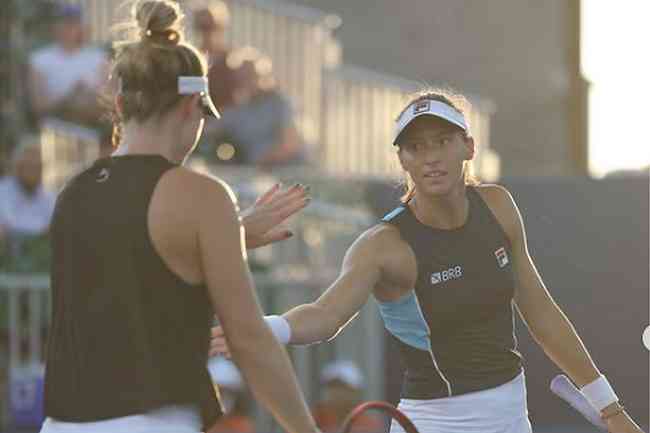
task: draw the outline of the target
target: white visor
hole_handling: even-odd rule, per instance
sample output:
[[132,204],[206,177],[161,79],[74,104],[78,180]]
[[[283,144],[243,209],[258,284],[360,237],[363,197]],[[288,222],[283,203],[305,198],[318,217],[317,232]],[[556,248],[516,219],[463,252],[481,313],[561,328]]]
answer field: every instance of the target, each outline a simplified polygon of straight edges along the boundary
[[208,116],[212,116],[216,118],[220,118],[220,114],[214,105],[209,95],[208,78],[204,76],[178,76],[178,94],[185,95],[200,94],[201,98],[201,106],[205,115]]
[[397,120],[393,137],[393,145],[397,145],[397,139],[407,126],[417,117],[425,115],[431,115],[445,120],[459,127],[465,131],[468,129],[464,116],[452,107],[444,102],[432,100],[422,100],[415,102],[409,106]]

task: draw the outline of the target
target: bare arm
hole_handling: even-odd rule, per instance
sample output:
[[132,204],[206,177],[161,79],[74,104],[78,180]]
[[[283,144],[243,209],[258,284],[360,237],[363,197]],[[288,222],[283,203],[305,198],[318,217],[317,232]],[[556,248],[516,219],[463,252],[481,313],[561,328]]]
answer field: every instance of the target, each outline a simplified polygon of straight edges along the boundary
[[524,226],[518,209],[511,195],[502,187],[489,187],[488,200],[508,235],[512,248],[514,270],[517,281],[515,295],[515,302],[521,317],[527,326],[532,336],[557,366],[567,373],[578,386],[582,386],[598,378],[599,372],[571,323],[553,299],[544,284],[529,254]]
[[375,227],[369,230],[358,238],[345,255],[339,277],[315,302],[298,306],[285,313],[283,317],[289,322],[291,329],[291,344],[309,344],[333,338],[341,329],[355,317],[366,302],[373,291],[381,276],[384,258],[380,244],[385,241],[380,228]]
[[202,195],[205,199],[199,223],[198,236],[203,272],[215,310],[221,321],[233,356],[255,395],[285,429],[291,432],[315,432],[316,428],[300,390],[285,349],[278,343],[263,320],[246,261],[244,237],[233,201],[227,187],[204,180]]
[[[379,290],[387,297],[398,295],[414,286],[417,273],[415,258],[411,249],[402,239],[395,228],[381,224],[370,229],[360,236],[346,253],[339,278],[315,302],[297,306],[283,315],[284,321],[289,329],[287,336],[283,326],[276,328],[269,320],[269,324],[283,343],[308,344],[320,342],[334,337],[354,318],[373,292]],[[218,326],[212,329],[210,356],[220,355],[230,357],[231,352],[222,327]]]
[[[507,233],[512,246],[514,270],[517,280],[515,295],[515,302],[521,317],[535,340],[556,365],[561,369],[581,388],[599,378],[600,373],[572,324],[556,303],[546,288],[529,254],[525,231],[520,213],[512,197],[506,189],[499,187],[487,187],[483,193]],[[608,422],[610,431],[641,432],[637,425],[623,412],[621,416],[612,417]],[[619,403],[613,403],[602,411],[603,415],[616,411]]]

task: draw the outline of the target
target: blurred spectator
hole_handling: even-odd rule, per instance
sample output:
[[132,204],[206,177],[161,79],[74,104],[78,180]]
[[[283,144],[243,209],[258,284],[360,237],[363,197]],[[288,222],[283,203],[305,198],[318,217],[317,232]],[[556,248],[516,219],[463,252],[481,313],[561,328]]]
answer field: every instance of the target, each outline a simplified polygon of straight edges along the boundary
[[255,427],[253,422],[248,415],[248,409],[249,401],[240,372],[234,363],[222,357],[215,357],[210,359],[208,367],[214,383],[225,415],[206,433],[254,433]]
[[55,195],[42,187],[42,168],[40,146],[34,138],[22,143],[14,152],[12,156],[12,174],[0,179],[0,267],[18,271],[46,270],[49,260],[49,247],[47,243],[47,234],[55,202]]
[[12,135],[9,131],[10,117],[6,114],[8,102],[0,97],[0,177],[4,176],[6,171],[8,168],[8,163],[9,155],[12,149]]
[[29,90],[31,107],[38,119],[50,116],[99,129],[107,127],[102,117],[104,110],[98,96],[107,80],[108,72],[108,55],[104,50],[86,45],[85,32],[80,6],[61,4],[56,9],[53,27],[53,43],[33,53],[29,61]]
[[223,111],[221,119],[213,121],[205,127],[208,140],[218,145],[216,150],[218,158],[222,160],[230,160],[234,151],[238,162],[256,165],[263,168],[305,162],[303,144],[295,128],[292,109],[288,99],[281,94],[277,88],[272,71],[272,63],[269,57],[263,56],[253,47],[245,47],[234,51],[228,56],[227,63],[235,71],[236,87],[233,97],[235,105]]
[[230,23],[230,13],[226,3],[220,0],[196,0],[189,4],[192,12],[192,24],[198,47],[206,54],[209,64],[208,78],[211,98],[217,109],[221,111],[233,104],[233,94],[235,87],[235,77],[233,69],[228,66],[226,61],[231,49],[227,46],[225,35]]
[[[323,398],[315,407],[313,411],[314,417],[319,428],[325,433],[332,433],[340,430],[344,421],[349,414],[362,400],[362,393],[364,386],[364,375],[353,361],[336,361],[326,365],[321,374],[321,383],[324,388],[323,393]],[[381,432],[385,431],[385,425],[381,418],[373,414],[366,413],[360,416],[352,426],[351,431],[360,433]]]
[[7,5],[3,5],[3,12],[0,16],[0,34],[7,35],[0,39],[0,56],[3,60],[0,64],[0,176],[4,175],[7,168],[6,164],[8,159],[14,137],[12,125],[15,127],[17,122],[12,122],[11,114],[13,106],[11,99],[12,93],[12,88],[15,83],[12,79],[11,66],[14,62],[15,52],[12,48],[11,29],[11,22],[15,19],[15,15],[13,1]]

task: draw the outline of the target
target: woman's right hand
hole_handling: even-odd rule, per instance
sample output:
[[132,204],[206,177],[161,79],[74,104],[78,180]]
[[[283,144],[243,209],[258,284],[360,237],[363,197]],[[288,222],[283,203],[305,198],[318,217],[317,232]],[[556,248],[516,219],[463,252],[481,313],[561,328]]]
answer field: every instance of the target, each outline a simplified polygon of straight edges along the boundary
[[218,356],[222,356],[230,360],[231,354],[229,350],[227,341],[225,335],[221,326],[216,326],[211,329],[211,337],[209,353],[209,357]]

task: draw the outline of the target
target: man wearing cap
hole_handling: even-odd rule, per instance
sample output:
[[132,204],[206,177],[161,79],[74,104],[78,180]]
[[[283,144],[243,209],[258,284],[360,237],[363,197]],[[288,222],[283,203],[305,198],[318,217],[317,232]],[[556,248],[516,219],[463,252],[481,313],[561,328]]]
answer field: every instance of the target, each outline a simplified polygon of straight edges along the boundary
[[220,0],[194,0],[187,3],[192,13],[192,29],[198,41],[198,45],[209,61],[208,77],[210,84],[210,96],[216,107],[221,111],[230,106],[234,103],[233,95],[236,88],[236,82],[234,69],[228,66],[226,60],[231,50],[227,45],[225,35],[230,23],[230,14],[227,4]]
[[[338,360],[326,364],[321,373],[322,399],[314,408],[313,413],[318,427],[325,433],[339,432],[348,414],[362,401],[362,394],[364,387],[364,375],[354,362],[346,360]],[[372,413],[364,413],[357,418],[352,426],[351,431],[357,433],[364,433],[383,432],[386,428],[381,418]]]
[[[28,239],[38,239],[47,233],[54,208],[55,200],[55,195],[42,186],[42,170],[41,153],[39,143],[31,136],[26,138],[15,150],[12,156],[12,174],[0,179],[0,267],[8,258],[17,259],[16,255],[21,255],[21,244]],[[48,240],[43,239],[46,246]]]
[[39,119],[50,116],[94,127],[101,125],[100,117],[102,113],[98,98],[108,75],[108,56],[104,50],[86,45],[81,7],[74,5],[60,4],[56,8],[53,30],[53,43],[38,50],[31,54],[29,62],[29,93],[32,109]]
[[221,358],[213,358],[209,361],[208,368],[220,401],[224,415],[206,433],[255,433],[255,425],[252,419],[247,414],[249,401],[244,381],[238,368],[232,361]]

